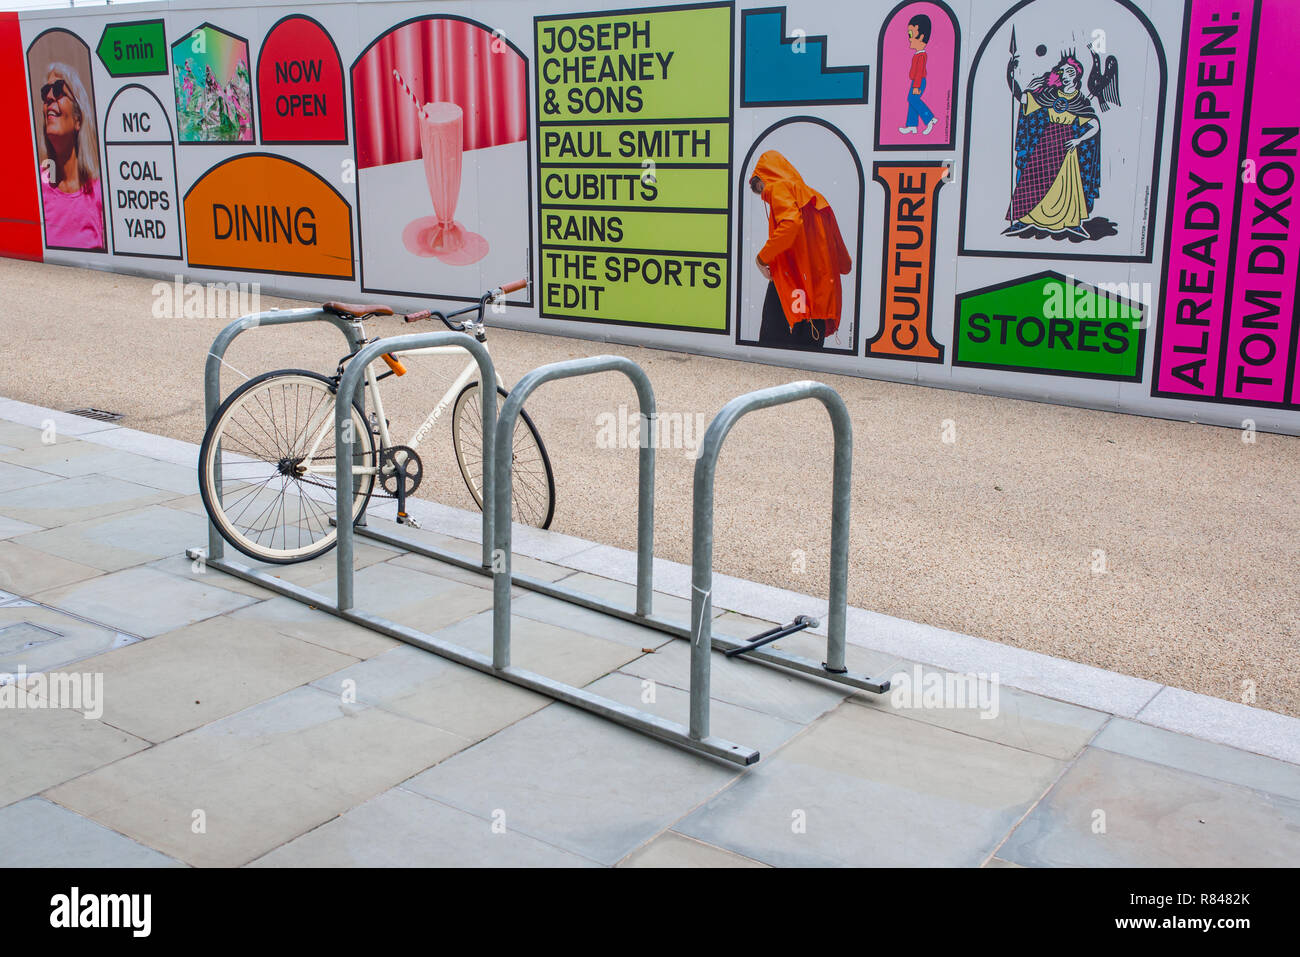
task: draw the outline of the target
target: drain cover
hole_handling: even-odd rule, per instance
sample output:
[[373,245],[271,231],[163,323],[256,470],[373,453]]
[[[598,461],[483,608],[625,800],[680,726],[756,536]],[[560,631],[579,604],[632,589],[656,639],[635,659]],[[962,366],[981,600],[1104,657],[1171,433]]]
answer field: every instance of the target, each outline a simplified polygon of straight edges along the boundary
[[68,410],[69,413],[96,420],[103,421],[117,421],[123,418],[122,414],[94,408],[83,408]]

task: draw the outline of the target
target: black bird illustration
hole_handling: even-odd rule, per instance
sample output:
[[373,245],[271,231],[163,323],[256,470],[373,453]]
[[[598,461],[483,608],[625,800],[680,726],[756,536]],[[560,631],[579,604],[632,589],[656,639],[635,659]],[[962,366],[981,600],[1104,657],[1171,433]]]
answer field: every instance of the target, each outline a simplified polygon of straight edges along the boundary
[[1089,45],[1089,49],[1092,57],[1092,67],[1087,82],[1088,93],[1093,97],[1097,98],[1102,112],[1108,111],[1111,105],[1121,106],[1119,87],[1119,72],[1117,58],[1112,55],[1107,57],[1104,72],[1098,52]]

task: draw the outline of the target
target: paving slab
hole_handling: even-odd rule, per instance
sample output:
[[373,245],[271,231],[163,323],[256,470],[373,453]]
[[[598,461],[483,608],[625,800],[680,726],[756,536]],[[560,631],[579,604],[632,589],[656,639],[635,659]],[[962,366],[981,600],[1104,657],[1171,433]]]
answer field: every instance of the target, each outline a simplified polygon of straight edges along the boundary
[[507,828],[494,830],[492,820],[479,818],[399,787],[385,792],[253,862],[253,867],[594,867],[596,863]]
[[1293,717],[1166,686],[1136,715],[1139,721],[1224,744],[1243,750],[1269,756],[1295,764],[1300,764],[1300,719]]
[[623,868],[762,868],[766,866],[760,863],[669,830],[660,835],[619,862],[618,867]]
[[1159,683],[944,629],[850,606],[847,610],[847,634],[849,643],[860,643],[914,661],[919,661],[959,673],[998,673],[1002,685],[1131,718],[1141,712],[1163,688]]
[[42,444],[42,429],[6,420],[0,420],[0,442],[7,446],[20,449],[37,447]]
[[145,567],[183,581],[205,584],[257,600],[269,600],[277,594],[265,587],[208,567],[203,558],[192,559],[180,550],[169,555],[148,563]]
[[[372,707],[341,707],[337,698],[306,686],[210,724],[49,791],[46,797],[184,862],[198,866],[233,866],[247,863],[454,753],[469,742],[441,730]],[[204,833],[195,833],[196,811],[203,811]]]
[[[207,512],[200,495],[196,492],[192,494],[170,498],[163,503],[166,507],[188,512],[207,519]],[[206,546],[207,538],[206,533],[202,543],[197,542],[189,543],[183,547]],[[236,550],[227,545],[227,550],[234,556],[241,555]]]
[[140,508],[172,498],[173,494],[130,482],[98,475],[91,475],[31,484],[0,492],[0,515],[42,526],[47,528]]
[[354,658],[279,633],[265,624],[246,622],[236,625],[218,616],[142,642],[120,653],[102,655],[82,663],[79,668],[104,674],[105,721],[146,740],[160,742],[271,698],[353,663]]
[[[390,555],[392,565],[413,570],[474,588],[492,590],[492,579],[477,572],[412,553],[401,553],[395,557]],[[517,599],[533,593],[519,586],[512,586],[512,598]]]
[[496,816],[509,828],[611,866],[732,781],[739,770],[694,755],[561,704],[553,704],[407,782],[404,787],[488,820]]
[[[474,615],[492,606],[492,592],[488,589],[464,584],[387,562],[354,571],[354,607],[427,633],[432,633],[453,623]],[[306,584],[306,588],[334,603],[337,593],[337,579],[331,574],[327,578]]]
[[473,741],[477,741],[550,704],[552,699],[408,645],[401,645],[381,654],[313,681],[313,686],[336,697],[350,691],[357,701],[439,727]]
[[0,540],[10,539],[31,532],[40,530],[41,526],[26,522],[23,522],[0,515]]
[[[712,697],[750,710],[775,716],[799,726],[806,725],[837,706],[852,689],[740,659],[728,659],[716,652],[710,657],[711,667],[710,689]],[[675,640],[651,654],[644,655],[620,669],[626,673],[672,688],[689,690],[691,647],[687,641]]]
[[[230,557],[260,572],[265,573],[308,589],[326,578],[335,577],[337,564],[336,553],[332,550],[312,560],[290,564],[278,564],[262,563],[231,549]],[[387,547],[365,543],[359,541],[355,544],[353,566],[356,571],[375,564],[393,559],[397,553]]]
[[548,623],[638,649],[658,647],[681,640],[664,632],[588,609],[572,603],[534,592],[526,592],[521,597],[512,598],[511,614]]
[[[477,541],[453,537],[423,528],[417,529],[402,527],[399,533],[417,543],[442,550],[472,560],[481,561],[482,555],[481,547]],[[573,573],[571,568],[536,559],[516,553],[512,558],[512,573],[525,575],[547,581],[555,581]],[[490,580],[481,575],[453,566],[442,566],[451,568],[480,580]],[[422,558],[414,553],[402,553],[414,559]],[[359,536],[358,541],[364,540]]]
[[0,859],[5,867],[122,868],[163,868],[182,867],[181,863],[56,804],[39,797],[32,797],[0,809]]
[[22,595],[30,596],[42,591],[95,577],[103,573],[100,569],[81,562],[59,557],[34,547],[12,540],[0,541],[0,588]]
[[1158,764],[1300,801],[1300,766],[1125,719],[1113,718],[1092,743],[1093,747],[1141,759]]
[[0,777],[0,807],[20,800],[148,747],[148,742],[73,710],[43,708],[40,699],[14,688],[16,706],[0,708],[0,765],[5,771]]
[[176,510],[154,505],[143,508],[36,532],[13,540],[14,544],[26,546],[103,571],[117,571],[177,553],[177,541],[197,540],[206,533],[204,524],[197,517]]
[[[593,596],[630,609],[635,608],[636,586],[586,572],[577,572],[560,580],[560,584],[575,591]],[[652,596],[652,613],[657,617],[684,624],[690,621],[691,601],[656,590]],[[716,606],[713,610],[714,617],[724,614],[725,609]]]
[[1230,784],[1101,749],[1089,748],[998,850],[998,857],[1027,866],[1118,867],[1293,867],[1300,858],[1300,801]]
[[714,618],[712,625],[714,635],[740,639],[749,639],[782,623],[745,615],[732,611],[727,611]]
[[197,462],[183,465],[151,459],[147,459],[142,463],[133,463],[105,470],[104,474],[141,485],[181,495],[198,495]]
[[[137,642],[139,638],[112,628],[83,620],[23,598],[0,605],[0,674],[15,674],[22,668],[29,673],[50,671]],[[79,665],[77,671],[85,671],[88,667]]]
[[673,828],[689,836],[763,862],[780,866],[980,866],[1019,818],[1043,795],[1065,765],[1060,761],[846,702]]
[[[711,734],[759,751],[761,755],[770,755],[802,729],[802,725],[762,711],[741,707],[715,699],[711,703]],[[599,679],[586,686],[587,690],[616,701],[688,726],[690,713],[688,692],[663,684],[657,684],[625,673],[615,673]]]
[[360,659],[365,659],[403,645],[396,640],[284,596],[278,596],[245,606],[227,616],[232,623],[254,622],[264,623],[279,633],[303,640]]
[[101,446],[126,451],[161,462],[183,465],[196,469],[198,458],[198,446],[190,442],[136,429],[117,426],[113,428],[86,433],[81,440]]
[[892,713],[981,738],[1064,760],[1079,754],[1111,716],[1104,713],[1003,686],[991,676],[958,675],[918,664],[889,673],[892,689],[885,695],[855,694],[851,701],[861,706],[888,710]]
[[21,464],[24,460],[20,457],[17,462],[7,461],[0,461],[0,492],[6,492],[11,490],[27,488],[57,481],[61,476],[32,468]]
[[148,469],[155,463],[152,459],[127,452],[82,441],[64,440],[53,443],[7,453],[0,453],[0,462],[9,462],[63,477],[75,477],[109,472],[115,470],[135,467]]
[[[625,665],[639,655],[641,651],[614,642],[525,618],[511,617],[511,665],[572,685],[580,687]],[[490,610],[433,633],[435,637],[487,656],[492,654],[492,614]]]
[[147,565],[100,576],[89,581],[41,592],[33,597],[44,603],[145,638],[149,638],[252,603],[256,599],[218,586],[212,580],[216,575],[193,576],[189,581]]
[[36,429],[43,435],[51,431],[62,441],[65,437],[86,435],[121,428],[114,423],[83,417],[7,398],[0,398],[0,418]]

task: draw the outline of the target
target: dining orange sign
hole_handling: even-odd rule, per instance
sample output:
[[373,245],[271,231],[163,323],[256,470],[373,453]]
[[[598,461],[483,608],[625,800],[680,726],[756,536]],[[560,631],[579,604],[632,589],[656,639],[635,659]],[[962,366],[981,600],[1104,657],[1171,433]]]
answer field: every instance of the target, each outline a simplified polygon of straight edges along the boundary
[[279,156],[258,153],[236,156],[210,169],[194,184],[184,199],[189,266],[351,280],[354,275],[351,208],[343,197],[328,183],[307,167]]

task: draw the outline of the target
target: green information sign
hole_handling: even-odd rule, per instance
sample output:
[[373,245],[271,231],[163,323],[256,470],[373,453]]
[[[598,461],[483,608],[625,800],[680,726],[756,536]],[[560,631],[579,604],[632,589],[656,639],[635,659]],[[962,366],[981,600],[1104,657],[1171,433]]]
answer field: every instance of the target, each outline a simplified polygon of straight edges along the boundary
[[540,245],[540,313],[545,317],[727,332],[733,101],[732,4],[709,3],[676,7],[536,18]]
[[108,24],[104,29],[97,47],[97,54],[112,77],[134,77],[166,74],[168,70],[166,55],[166,45],[163,19]]
[[1139,300],[1150,298],[1127,282],[1090,285],[1051,271],[1010,282],[962,293],[956,298],[953,365],[1126,381],[1141,381],[1147,309]]

